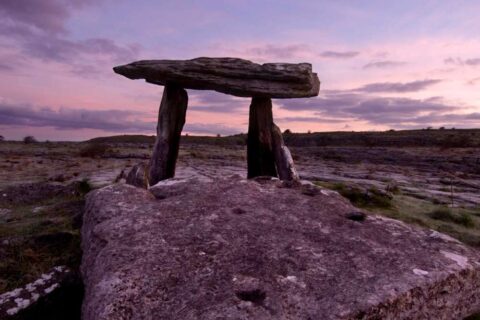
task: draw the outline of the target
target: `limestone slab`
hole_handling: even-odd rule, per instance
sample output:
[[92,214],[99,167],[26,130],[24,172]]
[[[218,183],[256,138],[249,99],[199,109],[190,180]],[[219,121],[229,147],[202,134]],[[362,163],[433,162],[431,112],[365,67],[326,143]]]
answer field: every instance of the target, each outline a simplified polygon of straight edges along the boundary
[[233,177],[228,179],[180,181],[175,187],[176,193],[162,192],[161,188],[171,189],[177,182],[163,182],[154,187],[162,197],[156,198],[147,190],[127,185],[113,185],[94,191],[88,195],[82,235],[83,260],[82,269],[86,292],[83,307],[83,319],[365,319],[462,319],[480,308],[480,256],[478,252],[447,236],[431,230],[407,225],[398,221],[369,214],[361,222],[349,218],[357,209],[335,192],[312,192],[313,185],[290,188],[278,180],[246,180]]
[[188,60],[146,60],[138,61],[125,65],[114,67],[114,71],[130,79],[144,79],[150,83],[165,86],[168,82],[187,89],[210,90],[241,97],[290,98],[312,97],[318,95],[320,83],[317,74],[312,72],[312,66],[308,63],[272,63],[258,64],[247,60],[236,58],[209,58],[204,57]]

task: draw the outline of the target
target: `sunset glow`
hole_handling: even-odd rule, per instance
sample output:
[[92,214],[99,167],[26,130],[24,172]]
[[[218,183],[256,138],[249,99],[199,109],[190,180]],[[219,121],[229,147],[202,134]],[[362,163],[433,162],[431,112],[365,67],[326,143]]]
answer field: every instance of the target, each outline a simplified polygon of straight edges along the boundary
[[[143,59],[187,59],[201,56],[246,58],[256,62],[311,62],[322,83],[319,97],[311,99],[274,100],[275,121],[282,128],[297,132],[315,131],[408,129],[434,127],[474,128],[480,126],[480,21],[477,16],[480,6],[478,1],[286,1],[182,1],[2,0],[0,4],[0,134],[7,139],[19,139],[31,134],[41,140],[84,140],[95,136],[119,134],[154,134],[157,113],[163,87],[130,80],[113,73],[112,66]],[[236,98],[218,93],[189,90],[189,108],[184,132],[204,135],[241,133],[247,130],[249,99]]]

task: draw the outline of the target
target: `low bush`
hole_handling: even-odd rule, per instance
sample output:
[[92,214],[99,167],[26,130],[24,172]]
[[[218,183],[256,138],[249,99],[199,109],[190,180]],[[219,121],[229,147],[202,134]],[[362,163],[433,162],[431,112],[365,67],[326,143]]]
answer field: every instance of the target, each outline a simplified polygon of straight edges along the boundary
[[38,141],[32,136],[27,136],[23,138],[23,142],[26,144],[36,143]]
[[89,144],[81,149],[79,153],[80,157],[86,157],[95,158],[100,157],[104,155],[109,151],[109,147],[107,145],[99,143],[91,143],[93,144]]
[[339,183],[334,185],[333,189],[340,193],[341,195],[350,200],[350,202],[356,206],[360,207],[371,208],[388,208],[392,207],[392,198],[388,193],[384,192],[374,187],[371,187],[367,189],[362,189],[358,187],[352,186],[347,186],[341,183]]
[[473,219],[470,214],[464,213],[455,213],[451,210],[447,208],[442,208],[434,210],[428,214],[432,219],[455,223],[464,226],[468,228],[471,228],[475,226],[475,223]]

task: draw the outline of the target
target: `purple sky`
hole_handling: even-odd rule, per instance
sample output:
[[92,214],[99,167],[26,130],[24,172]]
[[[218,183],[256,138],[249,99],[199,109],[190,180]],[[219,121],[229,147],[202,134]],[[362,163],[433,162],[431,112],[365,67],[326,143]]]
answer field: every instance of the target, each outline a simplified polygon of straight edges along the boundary
[[[109,0],[0,0],[0,134],[9,139],[20,139],[29,134],[43,140],[81,140],[96,136],[128,133],[154,134],[156,117],[163,87],[126,79],[113,73],[112,67],[141,59],[184,59],[202,56],[235,56],[259,62],[311,62],[322,83],[319,97],[311,99],[274,100],[274,118],[282,130],[289,129],[296,132],[343,130],[377,130],[434,127],[480,127],[480,18],[480,1],[455,0],[419,1],[338,0],[334,1],[304,0],[143,1]],[[189,90],[190,101],[185,131],[194,134],[229,134],[247,131],[249,100],[215,93]]]

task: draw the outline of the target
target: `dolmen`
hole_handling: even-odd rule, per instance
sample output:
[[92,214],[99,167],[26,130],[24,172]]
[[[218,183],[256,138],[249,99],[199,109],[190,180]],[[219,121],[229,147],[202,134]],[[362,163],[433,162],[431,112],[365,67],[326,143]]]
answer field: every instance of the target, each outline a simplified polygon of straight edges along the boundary
[[291,64],[287,63],[271,63],[259,64],[239,58],[209,58],[203,57],[190,60],[143,60],[112,68],[115,72],[131,79],[144,79],[149,83],[165,86],[159,110],[156,140],[149,166],[149,184],[153,185],[162,180],[174,177],[179,148],[180,137],[185,121],[188,102],[188,95],[185,89],[211,90],[240,97],[251,97],[247,143],[248,179],[260,176],[269,176],[278,177],[282,180],[298,180],[297,175],[290,152],[284,143],[280,129],[273,123],[272,106],[272,99],[299,98],[318,96],[320,84],[317,74],[312,72],[312,66],[308,63]]

